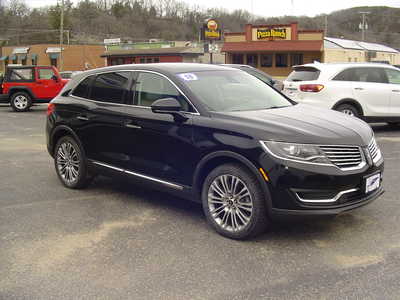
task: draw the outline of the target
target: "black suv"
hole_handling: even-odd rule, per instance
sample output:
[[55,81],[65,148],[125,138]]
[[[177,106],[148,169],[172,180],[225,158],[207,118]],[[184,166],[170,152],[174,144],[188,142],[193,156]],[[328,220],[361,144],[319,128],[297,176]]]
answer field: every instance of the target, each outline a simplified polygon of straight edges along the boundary
[[207,220],[219,233],[230,238],[243,239],[261,232],[268,226],[270,220],[277,215],[332,215],[356,208],[375,200],[382,192],[383,159],[370,127],[363,121],[340,113],[295,103],[256,78],[240,70],[227,67],[197,64],[166,64],[157,64],[116,66],[93,70],[76,75],[49,105],[47,123],[48,152],[54,157],[56,171],[61,182],[68,188],[83,188],[95,174],[120,175],[156,188],[172,192],[179,196],[202,203]]

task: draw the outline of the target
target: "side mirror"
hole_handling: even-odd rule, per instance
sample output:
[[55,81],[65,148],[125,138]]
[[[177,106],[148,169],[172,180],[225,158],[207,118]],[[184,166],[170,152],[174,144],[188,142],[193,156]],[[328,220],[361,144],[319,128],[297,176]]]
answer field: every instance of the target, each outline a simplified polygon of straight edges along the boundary
[[156,113],[165,114],[170,114],[174,116],[175,120],[182,121],[188,120],[187,119],[187,118],[184,114],[180,112],[181,108],[181,106],[179,102],[174,98],[161,98],[163,99],[156,100],[151,106],[151,108],[152,112]]
[[58,77],[55,75],[54,75],[50,78],[56,82],[58,82]]

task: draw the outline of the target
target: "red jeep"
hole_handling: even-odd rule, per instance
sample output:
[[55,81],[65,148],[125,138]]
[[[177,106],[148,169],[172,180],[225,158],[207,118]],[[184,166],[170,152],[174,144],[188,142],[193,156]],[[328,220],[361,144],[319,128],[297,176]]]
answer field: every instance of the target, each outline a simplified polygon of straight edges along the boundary
[[6,103],[10,103],[13,109],[18,112],[28,111],[34,103],[46,103],[53,99],[61,90],[68,81],[69,80],[62,79],[57,69],[51,66],[13,66],[7,68],[0,91],[0,102]]

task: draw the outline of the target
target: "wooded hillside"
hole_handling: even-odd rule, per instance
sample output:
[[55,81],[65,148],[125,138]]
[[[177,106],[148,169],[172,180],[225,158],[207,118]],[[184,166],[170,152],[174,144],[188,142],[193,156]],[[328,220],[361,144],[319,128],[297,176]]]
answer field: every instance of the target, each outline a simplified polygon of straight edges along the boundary
[[[295,16],[272,17],[268,18],[253,16],[248,12],[243,10],[236,10],[232,12],[220,9],[203,9],[196,5],[191,5],[174,0],[82,0],[75,5],[69,0],[65,0],[65,29],[70,30],[71,43],[101,43],[104,38],[113,38],[118,37],[131,41],[143,41],[152,38],[158,38],[166,40],[198,40],[199,29],[204,20],[208,17],[218,18],[226,31],[241,31],[246,23],[263,24],[279,24],[297,21],[301,29],[325,29],[325,15],[319,15],[315,17]],[[19,45],[39,43],[58,43],[59,36],[58,32],[60,16],[60,6],[52,6],[32,9],[22,0],[2,0],[3,4],[0,8],[0,39],[8,39],[8,45]],[[359,7],[333,12],[327,16],[328,24],[328,37],[342,37],[350,39],[361,39],[361,34],[358,28],[361,18],[359,11],[369,11],[367,41],[382,43],[391,47],[400,48],[400,9],[385,7]]]

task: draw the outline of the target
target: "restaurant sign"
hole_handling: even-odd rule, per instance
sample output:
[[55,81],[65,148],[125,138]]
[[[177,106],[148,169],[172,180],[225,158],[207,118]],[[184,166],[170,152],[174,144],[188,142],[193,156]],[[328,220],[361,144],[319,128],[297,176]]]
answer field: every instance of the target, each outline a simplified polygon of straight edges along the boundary
[[221,32],[221,30],[218,23],[215,19],[207,19],[202,29],[202,39],[205,40],[220,40],[222,35]]
[[257,29],[257,39],[276,39],[274,38],[281,39],[286,39],[287,35],[286,30],[285,28],[272,28],[268,29]]

